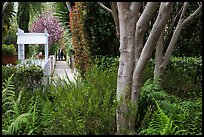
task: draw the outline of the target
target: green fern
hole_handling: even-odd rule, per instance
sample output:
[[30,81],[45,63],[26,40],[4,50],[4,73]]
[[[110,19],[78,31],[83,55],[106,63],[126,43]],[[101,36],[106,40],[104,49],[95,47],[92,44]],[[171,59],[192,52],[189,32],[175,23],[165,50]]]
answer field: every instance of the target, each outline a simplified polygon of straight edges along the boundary
[[174,133],[177,127],[175,126],[173,126],[173,122],[172,121],[163,111],[158,104],[158,103],[153,97],[153,99],[155,102],[157,109],[158,110],[154,112],[153,119],[151,120],[147,129],[143,129],[139,134],[156,135],[170,135]]
[[18,134],[19,130],[20,131],[24,124],[28,124],[29,122],[29,118],[31,115],[31,113],[24,113],[20,115],[15,118],[16,119],[11,120],[12,122],[10,126],[8,128],[8,132],[12,134]]
[[[4,81],[6,82],[3,82],[2,101],[2,110],[3,108],[2,115],[3,120],[2,123],[2,130],[3,134],[17,135],[18,134],[29,134],[33,132],[31,132],[35,127],[29,126],[32,124],[31,119],[34,118],[35,114],[33,110],[33,108],[32,104],[28,106],[29,108],[28,112],[22,113],[22,106],[21,102],[23,94],[23,91],[20,91],[17,97],[18,98],[15,98],[15,94],[14,90],[15,90],[14,86],[12,82],[13,74],[12,76],[8,78],[9,79]],[[28,132],[27,130],[28,128]],[[32,103],[32,100],[31,101]]]
[[[143,128],[147,126],[148,122],[147,118],[145,118],[147,113],[150,113],[148,117],[151,117],[152,113],[154,109],[154,106],[152,104],[154,103],[153,98],[155,98],[157,100],[163,100],[167,98],[168,98],[168,94],[164,91],[160,85],[160,83],[156,81],[151,80],[153,79],[148,79],[144,84],[141,89],[139,100],[138,110],[141,110],[139,111],[138,112],[136,127],[136,130],[137,128],[139,132],[142,128]],[[151,106],[151,110],[147,109]]]
[[41,120],[40,124],[42,129],[41,130],[43,131],[39,131],[43,133],[42,134],[50,133],[53,127],[52,116],[51,117],[52,113],[52,108],[48,98],[46,98],[46,100],[42,107],[42,109],[43,107],[42,112],[40,116],[40,120]]

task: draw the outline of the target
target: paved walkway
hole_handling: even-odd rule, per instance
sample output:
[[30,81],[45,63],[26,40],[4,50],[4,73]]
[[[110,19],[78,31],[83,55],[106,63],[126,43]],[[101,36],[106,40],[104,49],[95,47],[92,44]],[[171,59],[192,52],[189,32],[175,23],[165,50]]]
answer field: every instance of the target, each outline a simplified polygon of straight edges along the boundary
[[72,69],[71,71],[71,69],[68,65],[66,61],[56,61],[56,66],[54,72],[53,79],[55,79],[59,77],[65,79],[67,79],[66,72],[68,76],[71,81],[75,81],[75,78],[74,78],[76,74],[75,75]]

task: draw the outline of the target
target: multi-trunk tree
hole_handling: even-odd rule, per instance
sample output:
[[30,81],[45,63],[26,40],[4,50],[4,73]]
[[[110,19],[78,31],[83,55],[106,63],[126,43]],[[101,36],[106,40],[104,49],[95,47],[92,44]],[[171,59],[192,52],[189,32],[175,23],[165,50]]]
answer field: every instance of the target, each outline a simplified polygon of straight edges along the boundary
[[[188,2],[181,3],[179,2],[176,3],[170,2],[111,2],[111,9],[102,4],[103,3],[98,3],[100,6],[112,14],[113,16],[116,28],[116,34],[120,41],[120,45],[119,49],[120,53],[117,86],[117,94],[116,92],[117,99],[120,103],[117,112],[117,134],[125,134],[125,131],[135,131],[135,122],[137,117],[138,107],[138,101],[140,92],[141,84],[142,74],[156,47],[156,53],[155,80],[162,75],[168,63],[174,49],[175,44],[182,29],[184,25],[194,18],[198,15],[202,8],[202,3],[198,2],[198,8],[193,12],[189,15],[185,15],[188,6]],[[171,41],[168,43],[168,47],[165,54],[163,56],[163,37],[167,37]],[[173,12],[174,8],[178,11],[173,19],[170,18]],[[134,107],[134,111],[129,107],[128,103],[132,103]],[[174,6],[177,4],[184,5],[182,6]],[[177,25],[174,24],[177,22]]]

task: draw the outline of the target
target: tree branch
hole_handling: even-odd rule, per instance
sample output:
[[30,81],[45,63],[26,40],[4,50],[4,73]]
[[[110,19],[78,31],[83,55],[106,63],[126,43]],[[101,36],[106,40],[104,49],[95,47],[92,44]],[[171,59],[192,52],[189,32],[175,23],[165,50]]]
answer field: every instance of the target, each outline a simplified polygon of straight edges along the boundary
[[162,65],[164,68],[165,69],[167,65],[168,61],[169,63],[170,56],[171,56],[174,49],[174,47],[177,41],[183,27],[183,26],[195,17],[201,9],[202,5],[191,15],[186,19],[184,20],[183,18],[185,13],[187,9],[187,4],[189,3],[185,2],[183,5],[183,7],[181,15],[178,23],[176,27],[173,35],[172,36],[171,40],[164,56],[164,59]]
[[181,15],[179,21],[179,22],[182,21],[186,12],[188,4],[188,2],[184,2]]
[[[135,56],[134,61],[135,59],[135,64],[137,64],[137,61],[139,58],[143,47],[144,39],[145,32],[147,31],[148,25],[152,18],[155,14],[156,10],[158,9],[159,3],[155,2],[148,2],[145,7],[145,8],[142,13],[140,17],[137,18],[139,18],[136,24],[135,37]],[[137,9],[138,11],[136,12],[139,12],[139,9]]]
[[172,3],[166,2],[168,3],[161,2],[158,15],[157,16],[156,21],[155,21],[149,36],[148,37],[143,49],[142,50],[141,54],[136,66],[135,67],[134,76],[139,75],[144,69],[144,68],[149,60],[155,47],[158,40],[165,26],[170,15],[170,8],[172,5]]
[[201,11],[202,7],[202,3],[196,10],[196,12],[195,10],[193,14],[192,14],[183,21],[183,25],[187,23],[193,19],[196,15],[199,15],[197,14]]
[[66,2],[66,5],[70,13],[72,10],[70,2]]
[[119,28],[119,19],[118,14],[117,3],[115,2],[111,2],[111,6],[112,12],[111,12],[115,23],[116,29],[116,36],[119,40],[119,31],[120,33]]
[[180,10],[175,17],[174,17],[172,22],[170,26],[164,39],[164,46],[167,45],[168,39],[169,38],[171,33],[172,33],[173,29],[173,27],[179,14],[181,13],[182,9],[182,7]]
[[100,2],[98,2],[96,3],[102,7],[102,8],[111,13],[112,13],[112,10],[107,7]]

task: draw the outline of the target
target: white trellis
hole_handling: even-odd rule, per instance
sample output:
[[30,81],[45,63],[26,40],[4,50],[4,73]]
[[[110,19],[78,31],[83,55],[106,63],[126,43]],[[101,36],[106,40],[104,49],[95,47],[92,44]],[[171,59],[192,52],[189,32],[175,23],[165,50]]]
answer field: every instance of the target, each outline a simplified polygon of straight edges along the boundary
[[[49,77],[53,72],[55,61],[55,56],[53,55],[48,58],[48,41],[49,33],[48,35],[46,28],[44,33],[24,33],[24,31],[23,30],[18,28],[18,33],[16,33],[18,37],[17,39],[18,49],[18,60],[23,61],[25,60],[25,48],[24,44],[44,44],[45,46],[45,59],[44,61],[40,63],[41,65],[40,65],[44,70],[45,76],[48,76],[49,79]],[[39,63],[35,62],[32,64],[39,64]],[[47,83],[47,80],[44,81]]]
[[46,29],[45,28],[45,33],[24,33],[24,31],[23,30],[18,28],[18,34],[17,32],[18,39],[17,37],[18,51],[18,60],[25,60],[25,48],[24,44],[44,44],[45,46],[45,60],[48,60],[48,40],[49,34],[48,34]]

